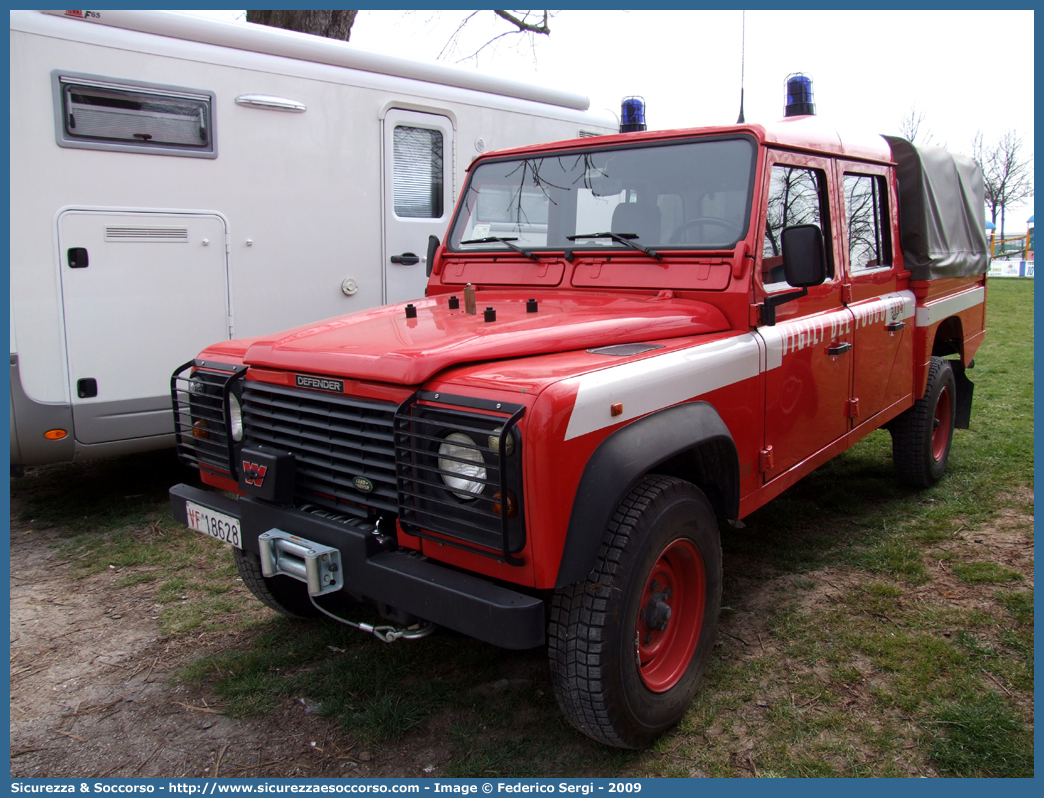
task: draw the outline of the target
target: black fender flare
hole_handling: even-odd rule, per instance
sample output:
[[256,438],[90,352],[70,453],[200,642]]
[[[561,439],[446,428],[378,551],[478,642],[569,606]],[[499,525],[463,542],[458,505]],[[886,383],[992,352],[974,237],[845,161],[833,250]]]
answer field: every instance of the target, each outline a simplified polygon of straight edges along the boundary
[[[586,578],[594,564],[607,526],[618,506],[644,475],[668,464],[668,473],[700,483],[691,476],[692,465],[699,472],[706,464],[704,455],[709,455],[715,467],[713,495],[708,496],[718,513],[732,519],[739,518],[739,473],[738,454],[732,435],[713,406],[706,402],[690,402],[662,410],[635,420],[613,433],[598,446],[586,465],[575,496],[555,587],[563,587]],[[686,454],[701,455],[692,457],[690,463],[686,463]],[[699,486],[707,492],[707,484]]]

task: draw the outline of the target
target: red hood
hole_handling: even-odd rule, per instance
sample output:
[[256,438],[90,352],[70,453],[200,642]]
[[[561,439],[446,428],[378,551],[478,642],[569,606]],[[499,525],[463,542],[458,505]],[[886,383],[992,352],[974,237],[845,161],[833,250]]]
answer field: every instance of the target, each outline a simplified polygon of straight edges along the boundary
[[[331,319],[275,335],[255,338],[246,349],[244,362],[251,366],[348,377],[405,385],[418,385],[448,367],[471,362],[505,359],[728,330],[728,321],[717,308],[698,301],[673,298],[625,297],[577,293],[540,298],[537,313],[526,312],[526,293],[480,291],[477,315],[467,315],[463,309],[449,310],[447,295],[415,300],[417,318],[405,318],[405,302]],[[483,310],[490,305],[496,310],[496,321],[484,322]]]

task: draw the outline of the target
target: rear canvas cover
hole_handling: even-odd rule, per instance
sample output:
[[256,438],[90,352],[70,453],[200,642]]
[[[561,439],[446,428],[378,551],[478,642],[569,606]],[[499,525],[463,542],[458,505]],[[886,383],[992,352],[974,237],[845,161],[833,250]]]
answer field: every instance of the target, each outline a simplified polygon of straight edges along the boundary
[[973,159],[935,147],[919,147],[902,138],[885,135],[895,161],[898,182],[900,234],[905,267],[910,270],[915,281],[972,276],[985,273],[988,267],[988,247],[985,234],[985,201],[982,171]]

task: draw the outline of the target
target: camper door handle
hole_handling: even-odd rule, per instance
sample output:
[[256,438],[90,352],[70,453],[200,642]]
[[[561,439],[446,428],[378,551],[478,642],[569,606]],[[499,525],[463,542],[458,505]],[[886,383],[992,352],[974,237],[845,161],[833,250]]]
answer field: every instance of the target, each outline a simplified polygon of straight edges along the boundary
[[393,264],[412,265],[419,263],[421,259],[413,253],[409,252],[406,252],[398,256],[392,256],[390,259]]
[[88,252],[86,248],[78,247],[73,247],[67,249],[67,261],[70,268],[85,268],[89,266]]

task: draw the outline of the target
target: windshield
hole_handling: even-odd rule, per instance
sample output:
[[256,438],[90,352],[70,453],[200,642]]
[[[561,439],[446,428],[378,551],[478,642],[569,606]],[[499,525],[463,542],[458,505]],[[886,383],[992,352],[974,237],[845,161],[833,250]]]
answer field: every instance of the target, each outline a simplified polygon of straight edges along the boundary
[[628,242],[650,249],[728,249],[745,236],[749,221],[756,146],[750,138],[712,139],[611,149],[595,149],[521,159],[485,162],[473,169],[450,233],[449,246],[454,251],[569,249],[635,249]]

